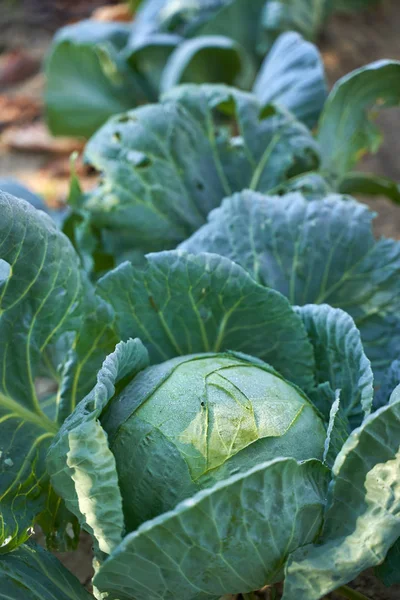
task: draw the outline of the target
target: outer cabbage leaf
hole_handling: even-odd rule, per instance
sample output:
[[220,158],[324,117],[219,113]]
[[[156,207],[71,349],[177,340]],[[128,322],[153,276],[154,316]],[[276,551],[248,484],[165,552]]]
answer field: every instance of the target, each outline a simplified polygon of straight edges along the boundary
[[320,145],[322,156],[322,172],[338,186],[344,181],[347,174],[366,152],[376,152],[380,147],[382,140],[382,136],[376,126],[371,122],[376,115],[378,109],[400,105],[400,62],[383,60],[368,65],[345,76],[336,83],[326,103],[320,120],[317,138]]
[[373,377],[370,362],[365,355],[361,341],[359,332],[350,316],[344,312],[326,305],[317,306],[313,305],[307,305],[296,309],[303,319],[309,338],[313,344],[316,369],[316,377],[318,388],[309,396],[325,416],[331,409],[335,391],[340,390],[340,401],[339,416],[354,428],[361,424],[363,420],[371,411],[374,390],[373,385]]
[[244,270],[227,259],[216,255],[205,254],[193,256],[183,252],[172,251],[148,255],[144,269],[135,268],[129,263],[125,263],[102,278],[98,284],[98,292],[113,306],[116,316],[116,325],[122,339],[139,337],[147,347],[152,363],[159,363],[175,356],[204,352],[240,351],[259,358],[270,364],[289,380],[297,384],[305,391],[313,387],[315,368],[312,349],[300,317],[293,310],[286,299],[276,291],[259,286]]
[[32,523],[34,516],[46,508],[46,497],[48,493],[48,483],[45,472],[44,459],[47,448],[57,428],[56,423],[48,418],[43,412],[37,392],[35,379],[40,372],[44,353],[70,324],[71,314],[81,292],[81,277],[75,253],[68,239],[59,232],[50,217],[34,209],[26,202],[5,194],[0,194],[0,208],[2,216],[0,227],[0,393],[1,485],[0,492],[2,513],[0,524],[1,543],[9,549],[26,537],[26,530]]
[[30,543],[20,547],[16,551],[0,557],[0,598],[7,600],[52,600],[89,600],[93,598],[78,581],[54,556],[37,545]]
[[172,248],[204,223],[209,212],[221,203],[223,197],[246,187],[266,191],[285,184],[291,177],[318,167],[318,158],[315,143],[308,130],[285,112],[271,106],[263,111],[254,96],[223,86],[188,86],[175,87],[160,104],[143,107],[111,119],[89,142],[86,149],[86,159],[103,175],[100,184],[87,198],[84,207],[90,212],[92,223],[118,240],[125,239],[127,248],[147,251]]
[[380,578],[387,587],[400,584],[400,537],[390,550],[383,564],[377,567],[375,571],[377,576]]
[[118,23],[100,23],[96,21],[84,21],[62,28],[55,37],[46,66],[47,83],[45,94],[47,121],[50,129],[54,135],[74,135],[88,137],[112,115],[125,110],[148,99],[149,90],[140,76],[131,71],[119,54],[127,41],[130,29],[129,25]]
[[318,600],[326,594],[351,580],[361,572],[382,562],[390,548],[400,536],[400,484],[399,480],[400,458],[400,386],[393,393],[390,403],[367,418],[360,427],[351,434],[338,456],[333,467],[334,480],[331,486],[321,543],[314,546],[306,546],[296,551],[288,561],[283,600],[293,600],[300,597],[310,600]]
[[[44,525],[45,532],[52,547],[70,539],[64,534],[66,524],[71,523],[76,532],[75,521],[51,488],[45,466],[46,453],[59,425],[80,400],[93,386],[97,372],[104,358],[115,346],[115,333],[112,328],[112,309],[94,295],[81,270],[79,260],[68,238],[60,232],[50,217],[24,201],[5,194],[0,194],[0,209],[2,216],[0,227],[0,447],[1,496],[0,541],[4,551],[11,549],[26,539],[29,527],[38,519]],[[38,383],[44,372],[53,381],[50,395],[40,392]]]
[[304,40],[298,33],[288,32],[279,37],[264,60],[254,82],[253,91],[263,106],[273,102],[286,107],[301,121],[311,128],[315,125],[323,108],[327,94],[327,88],[323,63],[318,49],[312,44]]
[[280,197],[267,197],[247,191],[225,200],[220,208],[211,213],[208,223],[179,247],[193,253],[214,252],[228,257],[242,266],[260,283],[276,289],[287,296],[292,304],[325,303],[344,310],[351,315],[360,331],[365,350],[372,363],[375,376],[379,385],[394,356],[400,355],[400,242],[387,239],[375,240],[371,228],[373,214],[363,205],[349,199],[333,196],[309,202],[299,194],[291,194]]
[[93,389],[63,424],[49,452],[47,466],[54,487],[65,499],[67,507],[78,517],[82,525],[94,536],[100,551],[109,554],[121,540],[123,529],[122,501],[119,489],[114,457],[108,446],[107,437],[98,420],[102,411],[113,396],[117,387],[123,381],[125,385],[142,369],[148,365],[148,354],[139,340],[130,340],[127,342],[118,344],[114,352],[107,357],[97,376],[97,383]]
[[187,600],[216,600],[226,593],[250,592],[263,586],[266,581],[278,580],[287,556],[293,549],[317,536],[321,524],[329,471],[318,461],[312,460],[300,464],[292,459],[278,459],[257,466],[243,474],[234,476],[208,489],[181,503],[173,510],[145,523],[135,532],[128,534],[107,560],[101,566],[93,582],[99,589],[110,594],[110,599],[126,600],[130,599],[151,600],[183,597]]

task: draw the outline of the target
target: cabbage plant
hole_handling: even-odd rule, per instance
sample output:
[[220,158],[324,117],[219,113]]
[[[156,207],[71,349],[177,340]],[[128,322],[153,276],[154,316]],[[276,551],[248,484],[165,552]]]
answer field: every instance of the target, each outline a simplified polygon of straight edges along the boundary
[[[0,578],[3,592],[10,598],[38,597],[87,598],[88,594],[49,554],[26,541],[34,523],[41,523],[51,547],[70,540],[78,524],[92,535],[96,554],[94,583],[97,596],[111,599],[215,598],[234,593],[245,594],[283,580],[285,600],[303,597],[317,600],[333,590],[351,594],[344,586],[366,568],[380,565],[386,581],[397,581],[396,542],[400,536],[399,499],[400,388],[395,387],[387,401],[375,411],[373,372],[362,346],[359,332],[349,314],[326,305],[292,306],[282,293],[257,282],[247,271],[226,257],[210,253],[193,254],[180,250],[149,254],[140,267],[126,261],[91,285],[69,240],[46,215],[22,200],[0,194],[1,213],[0,424],[2,445]],[[58,393],[40,393],[38,382],[52,378]]]
[[[160,95],[180,83],[224,83],[248,90],[254,88],[257,94],[260,88],[259,68],[264,74],[263,79],[268,83],[261,94],[261,101],[270,84],[276,92],[288,90],[288,81],[297,83],[310,105],[307,123],[313,126],[322,108],[326,95],[326,88],[323,64],[317,48],[309,41],[327,13],[329,0],[298,0],[286,3],[264,0],[220,0],[192,1],[147,0],[140,7],[132,23],[101,23],[89,20],[62,28],[55,36],[46,64],[47,81],[45,99],[48,124],[53,134],[64,135],[90,136],[111,116],[139,105],[157,100]],[[298,33],[283,37],[274,45],[280,34],[292,30]]]
[[400,63],[393,61],[379,61],[349,74],[337,83],[327,100],[315,135],[292,114],[302,115],[303,122],[313,109],[307,100],[308,79],[299,84],[288,78],[284,98],[281,88],[265,84],[260,86],[264,99],[228,86],[214,85],[185,85],[174,88],[158,102],[111,118],[89,141],[85,150],[85,160],[99,172],[98,186],[86,194],[80,193],[76,181],[70,199],[72,211],[64,230],[73,241],[88,270],[94,277],[126,259],[137,260],[146,252],[172,249],[185,240],[204,224],[210,211],[219,206],[224,198],[246,189],[267,194],[281,194],[299,190],[309,199],[320,198],[330,193],[357,193],[384,194],[396,202],[400,201],[399,185],[384,178],[354,171],[361,156],[379,148],[382,138],[373,121],[374,109],[398,105],[400,97]]

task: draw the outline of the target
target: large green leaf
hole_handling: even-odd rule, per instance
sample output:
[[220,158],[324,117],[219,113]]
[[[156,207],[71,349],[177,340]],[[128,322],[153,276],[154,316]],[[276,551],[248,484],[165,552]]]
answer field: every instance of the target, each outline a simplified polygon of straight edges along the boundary
[[2,216],[0,227],[0,426],[1,452],[0,459],[1,481],[0,492],[2,513],[0,524],[1,543],[9,549],[26,537],[26,530],[32,523],[34,516],[47,508],[48,482],[46,476],[44,462],[46,450],[57,429],[57,424],[48,418],[42,409],[37,391],[36,379],[40,373],[45,352],[71,324],[71,315],[81,293],[81,279],[77,257],[68,239],[60,233],[53,221],[45,213],[35,210],[26,202],[5,194],[0,194],[0,211]]
[[311,398],[325,415],[330,411],[336,390],[340,390],[340,416],[348,421],[353,428],[361,424],[363,420],[371,411],[374,390],[373,385],[373,376],[370,363],[365,354],[361,343],[360,334],[350,316],[344,312],[326,305],[307,305],[296,309],[303,319],[309,338],[313,344],[316,369],[316,380],[318,388],[311,394]]
[[0,599],[9,600],[65,600],[89,600],[93,598],[70,572],[51,554],[35,544],[30,543],[20,547],[16,551],[0,557]]
[[329,505],[325,521],[321,545],[303,547],[294,553],[288,563],[283,600],[302,598],[316,600],[351,580],[363,571],[382,562],[391,547],[400,536],[400,388],[396,388],[389,405],[379,410],[365,420],[361,427],[352,433],[339,454],[333,468],[334,481],[330,488]]
[[260,358],[269,363],[288,379],[296,383],[305,390],[313,388],[315,370],[311,345],[306,335],[302,320],[293,310],[286,299],[276,291],[259,286],[244,270],[227,259],[216,255],[204,254],[195,256],[182,252],[173,251],[148,255],[146,267],[136,269],[129,263],[125,263],[101,279],[98,285],[98,291],[114,308],[118,330],[122,339],[139,337],[148,349],[151,362],[158,363],[178,355],[206,352],[218,352],[228,350],[240,351]]
[[320,120],[319,129],[317,138],[321,147],[322,161],[322,170],[326,176],[339,185],[346,175],[366,152],[376,152],[381,145],[382,137],[376,126],[371,122],[375,117],[379,109],[400,105],[400,62],[384,60],[370,64],[345,76],[337,82],[326,103]]
[[210,215],[209,222],[179,247],[193,253],[212,252],[228,257],[242,266],[260,283],[276,289],[287,296],[292,304],[325,303],[344,310],[352,316],[360,330],[366,352],[373,366],[375,376],[380,383],[393,358],[400,355],[400,242],[387,239],[375,241],[371,227],[372,213],[363,205],[344,197],[332,196],[310,202],[297,193],[278,197],[269,197],[249,192],[244,192],[225,200],[220,208]]
[[109,554],[122,538],[123,526],[122,501],[119,489],[114,457],[108,446],[107,437],[98,420],[102,411],[114,394],[116,387],[123,380],[125,384],[140,370],[148,366],[148,354],[139,340],[129,340],[128,342],[118,344],[114,352],[107,357],[98,373],[96,385],[62,426],[49,452],[47,466],[54,487],[65,500],[67,506],[79,519],[82,525],[94,536],[101,551]]
[[286,107],[301,121],[312,127],[316,124],[326,100],[327,90],[322,59],[316,47],[302,38],[298,33],[288,32],[279,37],[264,60],[254,83],[253,91],[263,106],[273,102]]
[[110,594],[110,600],[151,600],[183,597],[187,600],[216,600],[222,595],[228,593],[249,592],[264,586],[267,582],[279,580],[288,554],[300,545],[312,541],[317,535],[321,524],[327,484],[328,472],[319,461],[313,460],[300,464],[292,459],[279,459],[261,464],[243,474],[234,476],[208,489],[181,503],[173,510],[145,523],[135,532],[128,534],[112,554],[101,566],[94,580],[99,589]]
[[143,107],[111,119],[89,142],[86,149],[86,158],[101,174],[100,185],[87,198],[84,208],[91,213],[92,222],[118,240],[125,239],[128,247],[146,251],[172,248],[204,223],[209,212],[221,203],[223,197],[235,191],[249,188],[266,191],[284,184],[290,177],[314,168],[319,164],[315,143],[308,130],[285,112],[271,106],[264,111],[254,96],[223,86],[179,86],[169,93],[160,104]]
[[112,115],[125,110],[148,99],[148,89],[140,76],[134,73],[120,57],[119,53],[127,41],[130,29],[129,25],[118,23],[100,23],[96,21],[84,21],[60,30],[54,40],[46,66],[47,81],[45,94],[47,122],[52,133],[58,135],[73,135],[89,137],[97,129]]

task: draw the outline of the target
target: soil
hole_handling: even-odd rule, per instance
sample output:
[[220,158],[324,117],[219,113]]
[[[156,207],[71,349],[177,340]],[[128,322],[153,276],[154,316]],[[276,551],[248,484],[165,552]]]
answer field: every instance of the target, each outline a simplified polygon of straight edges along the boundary
[[[327,71],[328,80],[331,85],[345,74],[370,62],[385,58],[400,59],[400,45],[398,35],[400,28],[400,8],[398,0],[384,0],[381,6],[361,14],[336,16],[328,24],[319,44],[322,49]],[[105,2],[93,0],[84,0],[77,2],[46,0],[0,0],[0,5],[7,4],[7,10],[0,11],[0,70],[2,65],[2,52],[25,49],[35,58],[42,61],[56,28],[69,21],[87,16],[93,8]],[[378,121],[382,128],[385,141],[379,153],[364,160],[361,168],[400,181],[400,109],[391,109],[381,114]],[[0,177],[15,176],[42,194],[48,184],[42,181],[39,173],[46,173],[46,167],[51,159],[50,153],[12,151],[0,147]],[[376,234],[400,239],[400,208],[381,198],[375,199],[361,198],[379,213],[375,226]],[[90,539],[84,535],[77,553],[58,555],[64,564],[73,571],[83,584],[87,584],[91,571]],[[366,572],[351,585],[372,600],[400,600],[400,585],[387,589],[375,579],[372,572]],[[31,98],[35,102],[40,102],[44,81],[43,74],[39,73],[5,91],[9,94]],[[330,600],[340,600],[333,593]]]

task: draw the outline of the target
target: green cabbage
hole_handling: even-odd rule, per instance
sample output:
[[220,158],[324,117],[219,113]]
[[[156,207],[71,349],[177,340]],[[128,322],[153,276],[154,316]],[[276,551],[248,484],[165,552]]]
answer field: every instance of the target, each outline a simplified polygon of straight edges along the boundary
[[244,472],[257,464],[282,456],[305,460],[311,458],[322,459],[326,434],[322,420],[313,406],[303,393],[272,370],[269,366],[222,354],[212,355],[201,354],[172,360],[142,371],[114,400],[101,424],[109,434],[110,446],[116,460],[119,483],[123,499],[125,522],[128,529],[132,530],[142,522],[174,508],[177,503],[210,486],[235,474]]

